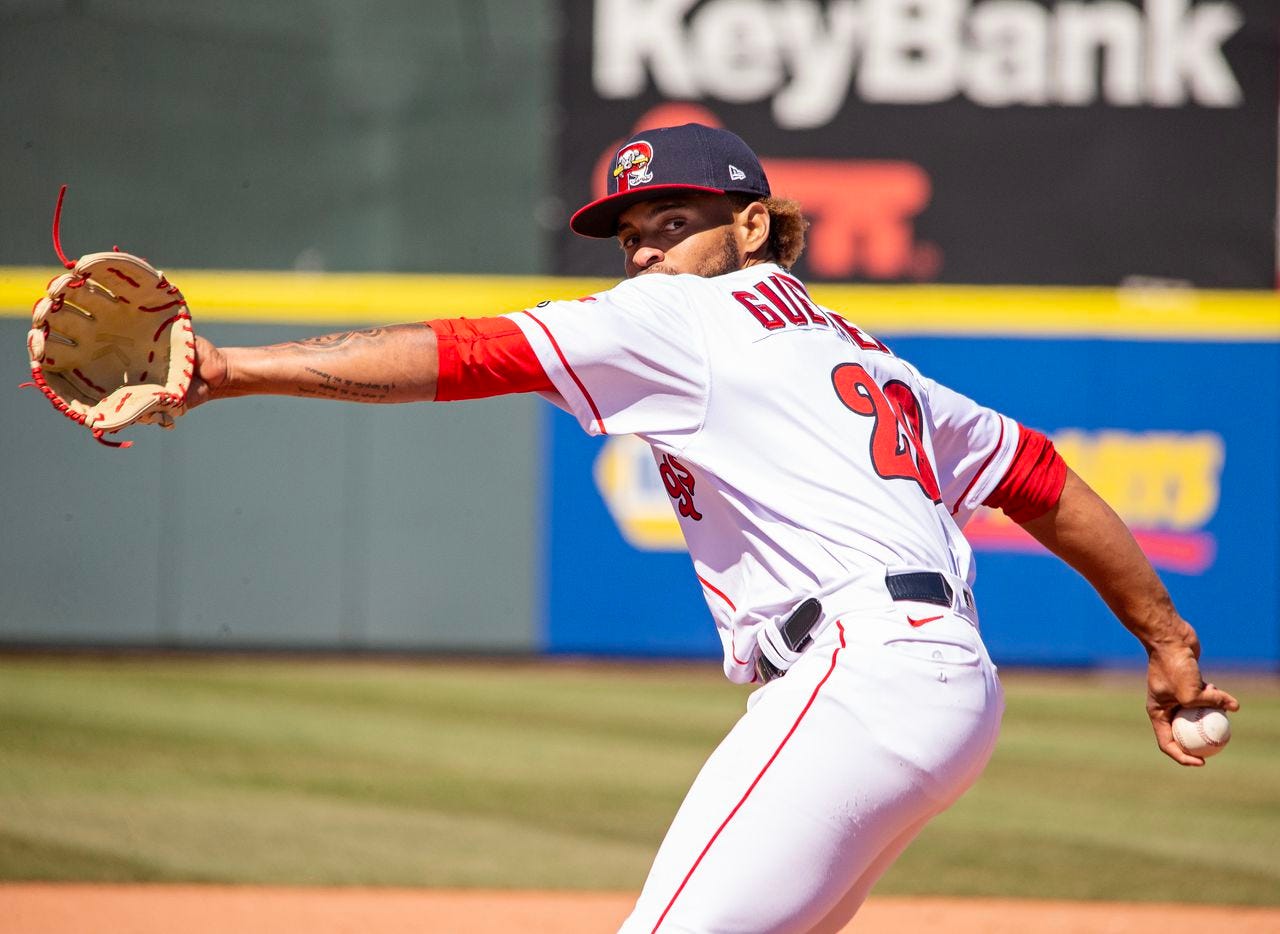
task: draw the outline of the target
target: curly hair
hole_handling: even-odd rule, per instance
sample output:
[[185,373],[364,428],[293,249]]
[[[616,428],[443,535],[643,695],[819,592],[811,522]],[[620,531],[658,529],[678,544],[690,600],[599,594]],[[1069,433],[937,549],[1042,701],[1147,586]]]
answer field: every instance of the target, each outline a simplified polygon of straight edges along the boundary
[[799,258],[805,247],[805,236],[810,223],[803,215],[800,203],[794,200],[774,197],[758,198],[748,194],[732,193],[730,197],[734,210],[739,211],[757,200],[766,207],[770,217],[770,229],[768,249],[772,259],[785,269],[791,269]]

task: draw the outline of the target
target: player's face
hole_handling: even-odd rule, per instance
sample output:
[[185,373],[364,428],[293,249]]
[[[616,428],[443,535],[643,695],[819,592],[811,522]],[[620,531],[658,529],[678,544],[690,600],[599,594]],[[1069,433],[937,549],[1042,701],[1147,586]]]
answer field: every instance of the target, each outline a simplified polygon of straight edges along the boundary
[[721,275],[739,269],[744,260],[735,226],[737,218],[728,199],[721,194],[663,197],[634,205],[621,214],[619,220],[618,239],[625,256],[625,273],[627,278],[650,273],[676,274],[687,273],[705,277]]

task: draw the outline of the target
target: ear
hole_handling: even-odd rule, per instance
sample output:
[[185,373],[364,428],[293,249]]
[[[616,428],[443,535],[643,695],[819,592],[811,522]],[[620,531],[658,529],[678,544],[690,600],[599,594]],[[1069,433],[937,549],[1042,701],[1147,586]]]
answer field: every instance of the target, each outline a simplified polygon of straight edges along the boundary
[[739,248],[745,257],[753,257],[767,251],[769,240],[771,219],[767,208],[759,201],[753,201],[741,210],[735,213],[735,229]]

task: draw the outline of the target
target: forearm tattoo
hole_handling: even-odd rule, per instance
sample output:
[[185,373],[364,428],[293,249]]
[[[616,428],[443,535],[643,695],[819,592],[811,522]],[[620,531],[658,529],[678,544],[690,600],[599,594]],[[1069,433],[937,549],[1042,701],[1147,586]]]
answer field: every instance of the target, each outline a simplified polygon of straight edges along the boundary
[[[299,382],[295,388],[298,394],[341,400],[367,402],[381,402],[389,400],[396,388],[396,383],[353,379],[341,374],[342,366],[340,357],[336,357],[332,364],[323,369],[308,365],[303,367],[304,372],[314,378]],[[376,327],[356,331],[316,336],[279,345],[281,349],[291,350],[310,355],[318,353],[335,354],[356,349],[360,343],[374,341],[390,335],[395,327]]]
[[280,345],[283,347],[325,352],[341,349],[351,343],[361,340],[375,340],[388,333],[392,329],[385,327],[377,327],[362,330],[316,336]]
[[322,381],[314,385],[300,385],[296,388],[302,394],[352,401],[385,401],[396,387],[394,383],[361,382],[345,378],[310,367],[304,367],[306,371]]

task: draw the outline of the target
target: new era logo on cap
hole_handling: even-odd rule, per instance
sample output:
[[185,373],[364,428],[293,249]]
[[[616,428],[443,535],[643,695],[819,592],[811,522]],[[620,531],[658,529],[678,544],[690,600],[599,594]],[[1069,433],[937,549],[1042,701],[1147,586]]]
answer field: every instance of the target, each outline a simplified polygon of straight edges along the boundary
[[758,158],[740,137],[727,130],[691,123],[680,126],[649,129],[637,134],[621,146],[609,166],[605,196],[579,209],[570,220],[570,228],[583,236],[605,238],[615,235],[619,215],[632,204],[666,192],[681,191],[715,193],[740,192],[764,198],[770,195],[769,184]]

